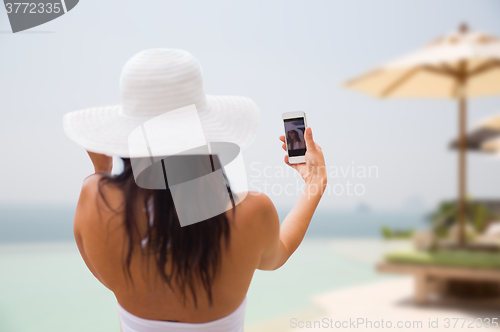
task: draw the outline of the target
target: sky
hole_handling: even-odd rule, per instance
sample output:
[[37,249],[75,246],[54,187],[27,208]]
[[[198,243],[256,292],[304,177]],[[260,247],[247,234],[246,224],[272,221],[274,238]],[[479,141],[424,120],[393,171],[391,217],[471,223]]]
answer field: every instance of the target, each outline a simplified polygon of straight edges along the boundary
[[[461,22],[467,22],[470,28],[500,36],[500,2],[493,0],[461,1],[457,0],[301,1],[168,1],[82,0],[72,11],[57,19],[23,33],[11,34],[6,11],[0,9],[0,156],[0,204],[75,204],[83,180],[93,170],[84,150],[68,139],[63,132],[62,116],[69,111],[119,101],[119,72],[129,58],[144,49],[161,47],[185,49],[201,62],[206,93],[214,95],[238,95],[252,98],[260,107],[261,117],[257,136],[253,144],[243,152],[250,189],[267,192],[278,206],[289,206],[296,200],[296,193],[282,193],[285,184],[300,185],[300,181],[291,171],[286,174],[279,136],[283,133],[282,112],[304,111],[317,143],[322,146],[330,175],[328,192],[322,200],[321,209],[350,209],[365,204],[375,209],[432,208],[441,200],[455,198],[457,189],[457,154],[448,149],[448,143],[457,133],[457,103],[452,100],[428,100],[420,99],[380,100],[343,88],[342,83],[392,59],[416,50],[437,37],[456,30]],[[469,195],[478,198],[500,198],[500,157],[469,153]],[[469,128],[483,118],[500,113],[500,96],[470,100],[468,120]]]

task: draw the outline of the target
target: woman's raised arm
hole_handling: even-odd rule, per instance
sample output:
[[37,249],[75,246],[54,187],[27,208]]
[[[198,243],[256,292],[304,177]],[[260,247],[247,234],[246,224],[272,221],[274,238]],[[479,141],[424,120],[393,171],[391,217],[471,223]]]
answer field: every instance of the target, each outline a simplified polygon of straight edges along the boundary
[[[264,208],[264,217],[270,225],[268,234],[269,242],[262,255],[261,261],[258,268],[262,270],[273,270],[282,266],[299,246],[303,239],[313,215],[327,185],[327,173],[324,158],[321,147],[314,142],[311,128],[307,128],[305,134],[305,138],[307,150],[305,157],[305,163],[299,164],[289,164],[288,160],[288,156],[285,156],[285,163],[298,171],[306,183],[298,200],[283,222],[280,227],[276,210],[269,199]],[[282,135],[280,139],[283,143],[282,147],[285,151],[285,139]]]

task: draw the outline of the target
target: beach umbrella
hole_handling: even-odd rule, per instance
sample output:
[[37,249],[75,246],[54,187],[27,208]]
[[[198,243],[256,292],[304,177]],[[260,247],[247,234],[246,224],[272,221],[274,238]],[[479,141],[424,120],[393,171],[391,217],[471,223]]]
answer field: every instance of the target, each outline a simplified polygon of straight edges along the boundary
[[[487,140],[481,144],[480,148],[484,151],[491,152],[495,153],[500,152],[500,136],[496,136]],[[500,132],[500,115],[496,116],[486,120],[482,123],[483,126],[488,128],[492,130],[496,130]]]
[[492,140],[487,141],[482,144],[481,149],[484,151],[492,153],[496,153],[500,152],[500,140],[496,139],[492,139]]
[[500,42],[498,38],[479,32],[470,31],[466,25],[462,24],[457,32],[446,35],[430,43],[421,50],[388,63],[346,83],[347,87],[381,98],[404,98],[408,97],[447,98],[456,100],[458,104],[458,132],[459,142],[458,165],[458,200],[459,240],[461,244],[465,244],[466,192],[466,142],[467,98],[472,97],[495,95],[500,94]]
[[[488,142],[495,141],[494,138],[500,138],[500,115],[496,115],[492,117],[487,119],[480,122],[476,125],[474,130],[466,135],[466,150],[493,152],[488,147],[488,145],[484,145]],[[459,149],[459,139],[457,138],[450,142],[450,148],[455,149]]]

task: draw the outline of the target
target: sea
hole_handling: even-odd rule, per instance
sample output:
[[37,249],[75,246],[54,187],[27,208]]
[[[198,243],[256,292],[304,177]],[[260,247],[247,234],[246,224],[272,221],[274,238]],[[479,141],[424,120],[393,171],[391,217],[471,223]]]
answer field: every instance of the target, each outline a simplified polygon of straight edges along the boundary
[[[17,332],[120,331],[115,300],[112,293],[97,281],[86,267],[74,242],[72,224],[75,206],[17,205],[2,205],[0,209],[0,332]],[[382,251],[387,245],[381,238],[380,228],[385,225],[398,230],[425,228],[429,223],[424,212],[395,210],[380,211],[361,209],[357,210],[320,210],[316,212],[303,243],[285,265],[276,271],[256,271],[247,296],[245,327],[251,328],[280,317],[315,311],[311,297],[325,292],[374,281],[388,277],[375,273],[374,262],[382,256]],[[278,210],[281,221],[288,211],[283,208]]]
[[[381,227],[385,225],[393,229],[404,230],[411,228],[418,230],[428,226],[428,217],[424,211],[402,210],[372,210],[364,208],[349,210],[339,210],[319,209],[315,214],[306,235],[307,238],[324,237],[379,237],[381,233]],[[65,241],[73,241],[73,218],[75,210],[75,205],[60,205],[56,206],[44,205],[0,205],[0,244],[7,243]],[[278,208],[278,213],[282,222],[290,209]]]

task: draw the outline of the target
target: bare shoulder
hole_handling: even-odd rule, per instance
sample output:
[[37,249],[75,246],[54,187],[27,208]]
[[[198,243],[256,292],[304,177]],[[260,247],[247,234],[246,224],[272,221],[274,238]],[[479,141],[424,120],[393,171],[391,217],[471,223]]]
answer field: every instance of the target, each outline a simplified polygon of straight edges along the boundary
[[239,212],[245,216],[261,217],[267,214],[271,214],[276,211],[275,207],[271,200],[266,194],[259,192],[248,192],[248,193],[241,203],[237,205],[236,210],[237,216]]
[[89,176],[84,180],[82,187],[82,193],[85,197],[90,196],[96,197],[97,194],[102,193],[103,198],[110,201],[110,203],[117,203],[117,201],[123,198],[120,189],[119,189],[112,185],[109,185],[105,180],[103,174],[96,173]]
[[235,221],[237,225],[243,227],[246,232],[250,232],[254,234],[265,241],[268,236],[274,237],[275,233],[279,232],[279,218],[275,207],[272,201],[266,194],[258,192],[249,192],[241,203],[236,206],[235,213]]
[[114,219],[123,204],[123,195],[120,189],[106,183],[106,181],[102,181],[104,176],[101,174],[93,174],[85,179],[83,183],[76,211],[74,224],[75,230],[82,230],[95,227],[96,226],[102,226],[103,222]]
[[84,180],[74,219],[74,234],[77,245],[86,264],[95,277],[109,289],[113,289],[116,280],[112,271],[119,271],[119,261],[115,258],[121,256],[124,240],[123,219],[123,215],[121,207],[123,203],[123,194],[120,189],[102,180],[104,176],[100,174],[95,174],[88,177]]

